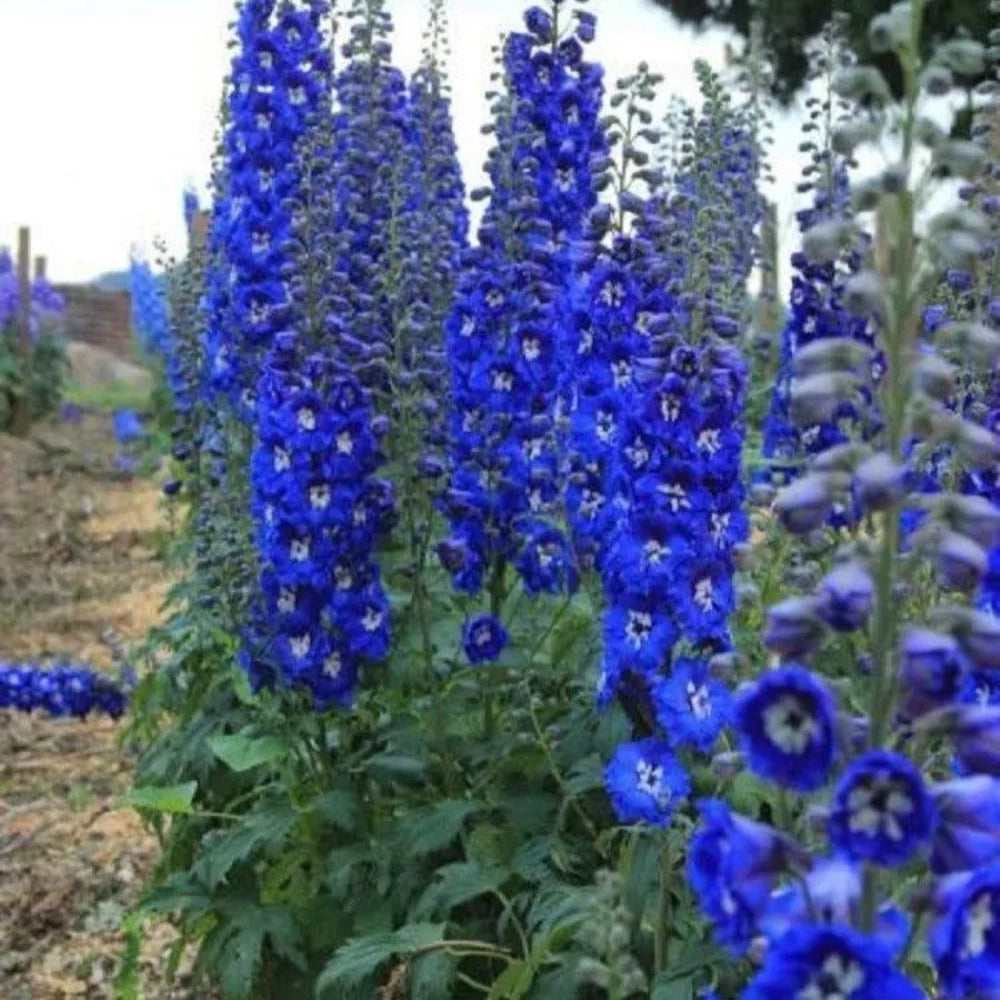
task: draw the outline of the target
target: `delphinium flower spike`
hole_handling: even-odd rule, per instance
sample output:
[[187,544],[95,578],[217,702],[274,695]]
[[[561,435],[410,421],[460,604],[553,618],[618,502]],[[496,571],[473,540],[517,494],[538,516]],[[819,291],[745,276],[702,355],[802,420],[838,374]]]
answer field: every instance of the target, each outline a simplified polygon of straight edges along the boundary
[[300,7],[282,6],[274,30],[286,47],[274,81],[273,95],[286,95],[296,127],[290,161],[286,166],[288,316],[296,325],[278,330],[265,358],[257,385],[256,443],[251,464],[251,499],[260,565],[260,592],[249,627],[245,631],[242,661],[255,685],[279,683],[306,687],[319,708],[350,703],[362,663],[382,658],[389,647],[389,609],[372,552],[392,506],[391,490],[372,475],[381,458],[369,397],[354,373],[340,335],[357,314],[337,315],[336,308],[343,300],[342,278],[335,269],[316,270],[317,260],[335,260],[351,235],[337,231],[337,199],[324,197],[329,190],[332,113],[330,102],[332,68],[328,53],[328,5],[318,1]]
[[[738,692],[734,718],[745,765],[761,779],[778,785],[779,830],[735,815],[717,801],[702,803],[703,824],[690,846],[690,882],[721,943],[761,964],[743,995],[750,1000],[775,1000],[786,995],[923,998],[927,985],[946,1000],[994,996],[1000,977],[998,843],[984,796],[995,790],[1000,710],[966,703],[969,674],[1000,653],[996,620],[956,603],[975,580],[973,550],[996,542],[997,511],[944,492],[930,499],[920,492],[918,441],[953,449],[963,463],[992,462],[998,443],[987,431],[963,421],[940,395],[928,392],[929,357],[944,362],[962,340],[954,326],[927,339],[921,318],[936,255],[972,245],[964,239],[939,241],[940,217],[919,241],[916,221],[929,187],[920,177],[922,143],[937,164],[952,157],[951,141],[922,127],[922,98],[939,93],[938,67],[975,73],[982,47],[968,40],[943,45],[924,63],[921,45],[925,3],[912,0],[874,18],[868,35],[875,51],[893,52],[903,65],[904,96],[896,109],[881,73],[870,66],[845,66],[833,86],[856,110],[834,128],[834,145],[848,154],[879,138],[885,121],[897,130],[891,159],[852,201],[855,212],[876,208],[885,215],[886,252],[876,255],[877,270],[860,269],[843,284],[843,306],[872,323],[886,372],[873,388],[883,425],[865,449],[833,447],[812,458],[804,478],[783,494],[778,513],[791,531],[807,536],[828,521],[831,498],[851,499],[865,520],[865,532],[847,541],[813,593],[771,608],[763,642],[778,661]],[[832,228],[819,219],[805,235],[805,254],[824,262],[858,240],[860,221],[848,214]],[[824,354],[819,370],[833,378],[854,375],[851,351]],[[818,357],[807,345],[793,359],[792,398]],[[831,394],[834,406],[848,400],[856,379],[845,377]],[[917,508],[924,518],[904,544],[904,515]],[[932,956],[937,978],[931,986],[916,948]],[[972,235],[979,227],[950,218],[950,231]]]
[[[593,313],[623,311],[618,338],[608,342],[595,335],[599,351],[617,350],[610,370],[618,384],[598,404],[598,435],[613,428],[613,478],[607,489],[617,523],[603,526],[610,547],[601,562],[605,593],[605,652],[598,694],[602,704],[617,699],[629,712],[642,740],[622,747],[607,769],[607,781],[621,820],[668,824],[681,799],[671,795],[652,813],[624,809],[634,798],[620,796],[621,785],[644,780],[639,772],[622,766],[638,746],[642,760],[667,773],[685,753],[708,753],[730,720],[730,694],[715,674],[715,656],[731,647],[728,620],[734,608],[734,548],[746,532],[740,480],[745,369],[738,350],[727,341],[737,339],[747,310],[746,284],[753,259],[760,198],[754,193],[760,156],[746,113],[728,101],[713,78],[702,69],[706,102],[702,113],[690,116],[686,138],[691,147],[669,186],[662,177],[646,204],[627,198],[623,207],[637,209],[635,236],[613,242],[613,252],[591,293],[605,300]],[[658,764],[649,756],[655,746]]]
[[53,717],[73,717],[82,719],[92,714],[105,714],[116,720],[124,714],[128,701],[128,691],[122,684],[86,666],[59,663],[51,667],[28,664],[0,663],[0,709],[10,709],[27,713],[41,711]]

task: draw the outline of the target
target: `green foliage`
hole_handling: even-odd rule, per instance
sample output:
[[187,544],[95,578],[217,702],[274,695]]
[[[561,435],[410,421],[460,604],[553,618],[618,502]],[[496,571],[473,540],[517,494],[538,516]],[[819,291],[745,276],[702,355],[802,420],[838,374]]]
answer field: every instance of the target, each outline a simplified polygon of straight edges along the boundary
[[25,359],[18,353],[14,329],[0,330],[0,431],[9,429],[16,399],[27,396],[31,419],[36,420],[56,411],[61,400],[68,371],[68,365],[64,343],[55,330],[44,325],[33,342],[29,358]]

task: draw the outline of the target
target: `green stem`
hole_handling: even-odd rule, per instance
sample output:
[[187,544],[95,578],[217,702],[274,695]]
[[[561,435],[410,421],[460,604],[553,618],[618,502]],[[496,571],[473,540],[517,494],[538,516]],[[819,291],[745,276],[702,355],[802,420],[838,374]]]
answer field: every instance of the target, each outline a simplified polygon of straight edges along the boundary
[[673,908],[673,899],[671,889],[673,870],[673,859],[669,843],[665,842],[661,850],[659,870],[659,889],[656,922],[654,929],[654,966],[657,977],[669,969]]

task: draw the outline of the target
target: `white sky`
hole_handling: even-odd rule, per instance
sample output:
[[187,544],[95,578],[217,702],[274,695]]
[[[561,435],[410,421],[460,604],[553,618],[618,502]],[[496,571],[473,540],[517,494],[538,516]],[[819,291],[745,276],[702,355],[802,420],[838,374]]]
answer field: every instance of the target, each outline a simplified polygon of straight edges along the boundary
[[[174,249],[183,245],[181,199],[184,186],[191,181],[205,191],[223,79],[228,66],[227,27],[236,0],[0,0],[0,92],[3,96],[0,165],[0,245],[15,243],[17,225],[31,225],[34,252],[49,257],[49,273],[55,281],[81,281],[127,266],[130,246],[162,235]],[[691,64],[699,56],[721,69],[724,63],[725,35],[716,31],[695,36],[646,0],[594,0],[590,7],[598,16],[598,39],[588,53],[605,65],[609,84],[644,59],[666,76],[665,92],[694,99],[697,92]],[[502,31],[518,27],[528,0],[448,0],[453,54],[451,64],[457,135],[468,187],[478,186],[487,140],[478,132],[486,117],[484,94],[491,66],[490,48]],[[396,22],[395,59],[404,70],[411,71],[419,59],[425,0],[388,0]],[[785,115],[779,120],[775,156],[783,222],[788,220],[793,204],[785,199],[800,169],[796,115]]]

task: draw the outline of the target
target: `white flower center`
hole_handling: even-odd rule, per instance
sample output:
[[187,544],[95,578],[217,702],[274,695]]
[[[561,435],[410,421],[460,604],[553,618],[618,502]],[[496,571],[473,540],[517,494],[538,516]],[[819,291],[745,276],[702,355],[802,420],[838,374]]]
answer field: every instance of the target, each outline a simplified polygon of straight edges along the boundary
[[612,364],[612,373],[615,388],[620,389],[628,386],[631,382],[631,367],[628,361],[622,360]]
[[670,549],[656,538],[645,541],[643,549],[646,562],[649,566],[659,566],[666,556],[670,554]]
[[289,470],[291,466],[291,457],[289,452],[279,446],[275,448],[273,465],[276,472],[283,472]]
[[904,783],[888,774],[877,774],[853,788],[848,797],[849,827],[852,832],[871,837],[883,835],[895,842],[902,840],[905,832],[904,821],[914,812],[915,806]]
[[635,649],[641,648],[649,638],[653,627],[653,618],[648,612],[629,610],[628,619],[625,629],[626,638]]
[[348,567],[341,565],[337,565],[334,570],[335,582],[338,590],[347,590],[353,585],[353,575]]
[[290,549],[290,556],[293,562],[305,562],[310,557],[310,542],[307,537],[306,539],[296,539],[291,542]]
[[342,669],[342,661],[339,653],[335,652],[325,658],[323,662],[323,675],[329,679],[334,680],[338,678]]
[[336,449],[339,454],[349,455],[353,454],[354,446],[353,436],[350,431],[344,430],[339,433],[336,438]]
[[721,432],[717,429],[708,429],[701,432],[697,440],[697,444],[700,449],[707,452],[711,455],[717,454],[721,447]]
[[596,432],[598,439],[607,444],[612,440],[615,432],[616,425],[614,414],[608,411],[601,411],[597,414],[596,427]]
[[633,443],[625,448],[626,455],[634,468],[638,469],[644,467],[648,462],[650,458],[650,450],[644,441],[640,438],[636,438]]
[[510,392],[513,388],[514,381],[512,373],[508,371],[498,371],[493,374],[492,384],[493,390],[504,392]]
[[298,410],[296,416],[297,423],[300,429],[310,431],[315,430],[316,426],[316,417],[314,411],[310,408],[305,407]]
[[819,734],[819,724],[812,714],[809,706],[793,694],[788,694],[778,700],[764,711],[764,728],[769,739],[785,753],[802,754]]
[[297,604],[296,591],[292,588],[282,587],[279,593],[277,604],[278,609],[281,614],[290,614],[294,612]]
[[471,315],[465,314],[463,318],[460,332],[463,337],[470,337],[476,328],[475,320]]
[[989,934],[996,924],[996,919],[994,915],[992,894],[987,891],[979,895],[974,901],[969,910],[966,921],[966,942],[963,957],[975,958],[986,952],[989,944]]
[[671,510],[675,513],[683,509],[690,509],[692,506],[684,487],[676,483],[669,483],[667,484],[662,484],[658,487],[658,491],[663,494],[666,498]]
[[691,710],[695,717],[699,720],[704,720],[712,716],[712,707],[710,694],[706,685],[697,686],[693,681],[689,681],[686,687],[686,692]]
[[600,291],[600,299],[603,304],[613,308],[620,308],[625,300],[625,286],[620,280],[614,279],[605,282]]
[[797,993],[797,1000],[850,1000],[865,983],[865,974],[861,965],[837,953],[831,953],[825,960],[821,968],[806,987]]
[[636,781],[638,790],[652,798],[660,808],[665,808],[671,801],[671,792],[663,783],[663,767],[641,759],[636,766]]
[[679,419],[681,408],[681,400],[676,396],[669,394],[665,394],[660,396],[660,411],[662,419],[668,422],[674,422]]
[[289,101],[294,106],[300,106],[305,104],[307,100],[307,94],[304,86],[296,86],[289,93]]
[[529,361],[537,360],[541,355],[541,347],[540,342],[537,338],[529,337],[522,342],[522,352],[525,359]]
[[375,632],[381,627],[384,617],[381,611],[373,607],[368,606],[365,611],[361,621],[362,627],[368,632]]
[[711,577],[703,577],[695,582],[693,594],[693,601],[701,610],[706,612],[711,610],[714,606],[714,585]]
[[731,515],[727,513],[722,514],[712,513],[710,518],[711,524],[711,533],[714,541],[718,544],[722,544],[728,531],[731,519]]
[[492,288],[486,293],[485,300],[488,306],[493,309],[498,308],[504,304],[505,298],[503,293],[498,289]]
[[325,510],[329,507],[332,498],[330,487],[326,484],[322,484],[310,487],[309,494],[310,505],[315,510]]
[[290,640],[290,647],[293,657],[300,660],[305,658],[309,653],[311,646],[311,637],[307,634],[299,637],[292,637]]

